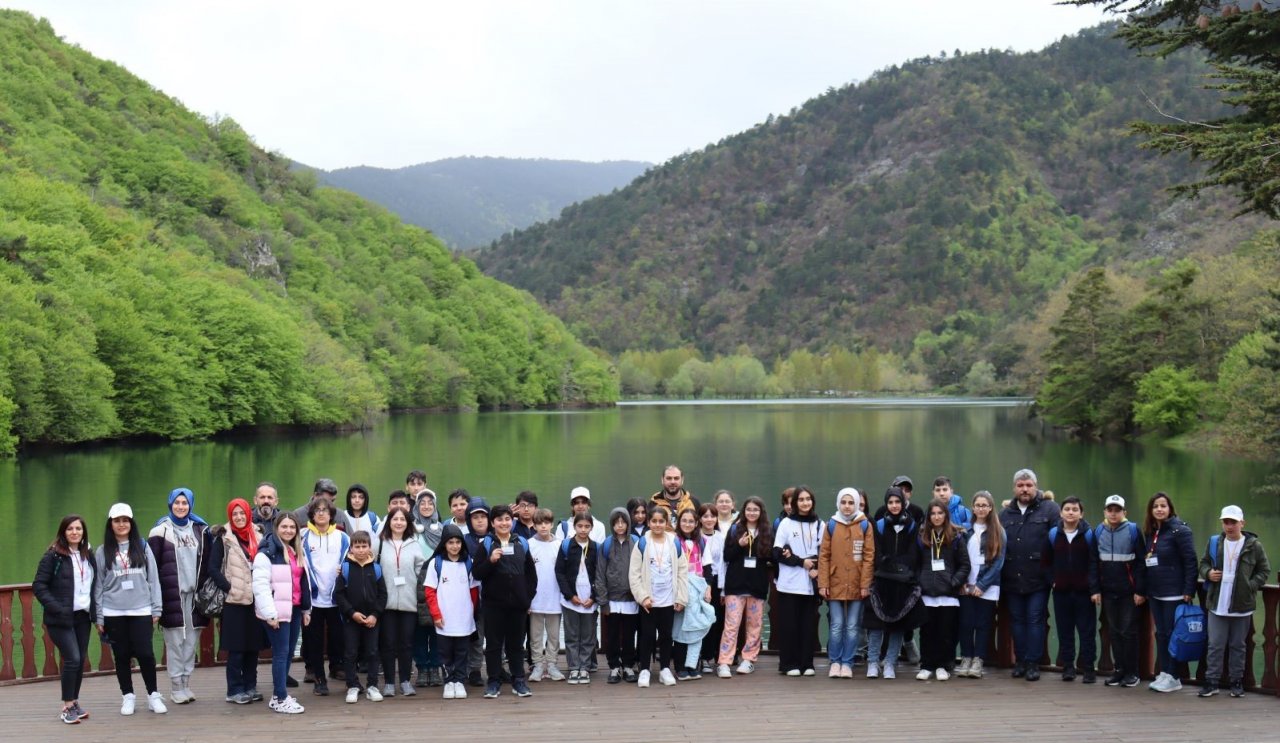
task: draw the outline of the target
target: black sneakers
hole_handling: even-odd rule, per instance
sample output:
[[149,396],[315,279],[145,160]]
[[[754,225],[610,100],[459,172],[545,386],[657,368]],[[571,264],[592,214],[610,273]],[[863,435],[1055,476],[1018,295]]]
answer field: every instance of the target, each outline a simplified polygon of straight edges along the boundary
[[1210,684],[1205,684],[1198,693],[1198,697],[1205,698],[1215,696],[1220,692],[1216,685]]

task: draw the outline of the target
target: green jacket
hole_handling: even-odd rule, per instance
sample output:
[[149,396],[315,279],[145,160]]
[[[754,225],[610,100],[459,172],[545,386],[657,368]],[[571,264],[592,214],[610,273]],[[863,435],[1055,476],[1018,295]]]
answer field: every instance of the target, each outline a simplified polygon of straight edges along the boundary
[[[1255,533],[1244,531],[1244,544],[1240,556],[1230,602],[1230,612],[1235,613],[1255,612],[1257,594],[1269,579],[1270,567],[1264,550]],[[1222,583],[1208,581],[1208,573],[1212,570],[1222,570],[1223,551],[1226,540],[1225,534],[1220,534],[1217,539],[1211,539],[1199,563],[1199,577],[1206,581],[1206,592],[1205,609],[1211,612],[1217,608]],[[1216,554],[1210,554],[1210,547],[1216,542]]]

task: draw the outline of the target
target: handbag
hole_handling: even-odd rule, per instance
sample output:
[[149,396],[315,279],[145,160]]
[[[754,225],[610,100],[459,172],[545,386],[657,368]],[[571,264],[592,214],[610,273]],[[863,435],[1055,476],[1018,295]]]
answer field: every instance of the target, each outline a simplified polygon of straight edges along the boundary
[[219,617],[222,613],[227,595],[226,591],[222,590],[212,578],[206,578],[197,590],[194,601],[196,609],[203,615],[210,618]]

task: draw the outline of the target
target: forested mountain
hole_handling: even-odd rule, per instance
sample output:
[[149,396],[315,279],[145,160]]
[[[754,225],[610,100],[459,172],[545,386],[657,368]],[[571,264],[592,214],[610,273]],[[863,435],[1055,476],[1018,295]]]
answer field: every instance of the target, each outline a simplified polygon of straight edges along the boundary
[[452,247],[466,249],[487,244],[508,232],[559,216],[560,211],[570,204],[623,187],[650,166],[647,162],[615,161],[596,163],[563,160],[466,157],[423,163],[397,169],[350,167],[330,171],[316,170],[321,182],[351,191],[391,210],[405,221],[428,229]]
[[618,386],[607,365],[525,294],[482,275],[470,260],[455,257],[430,234],[347,192],[318,187],[314,174],[291,172],[286,159],[264,152],[230,119],[207,121],[119,67],[60,41],[48,23],[19,12],[0,11],[0,373],[0,453],[10,452],[18,442],[91,440],[126,435],[199,436],[246,424],[349,424],[387,407],[531,404],[614,399]]
[[623,190],[567,208],[560,219],[505,236],[476,256],[487,273],[531,291],[562,317],[581,340],[614,351],[694,346],[705,353],[730,353],[744,344],[765,360],[801,348],[868,347],[911,355],[936,386],[958,383],[975,362],[989,361],[1003,380],[1029,350],[1018,324],[1031,320],[1054,292],[1090,265],[1126,266],[1151,274],[1182,255],[1225,255],[1263,223],[1255,217],[1236,219],[1229,194],[1210,194],[1196,202],[1173,202],[1163,189],[1198,173],[1198,164],[1149,153],[1126,133],[1129,122],[1169,114],[1193,120],[1222,112],[1217,93],[1203,90],[1207,68],[1190,53],[1165,59],[1135,58],[1105,25],[1068,37],[1035,54],[994,51],[916,60],[881,71],[865,82],[828,91],[791,112],[652,169]]

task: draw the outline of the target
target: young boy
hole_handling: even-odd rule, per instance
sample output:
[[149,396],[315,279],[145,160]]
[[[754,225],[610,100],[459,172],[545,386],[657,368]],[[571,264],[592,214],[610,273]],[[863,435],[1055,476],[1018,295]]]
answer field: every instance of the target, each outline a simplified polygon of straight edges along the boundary
[[590,659],[595,650],[597,596],[593,590],[597,568],[599,544],[589,539],[594,520],[589,514],[579,513],[573,517],[574,536],[564,542],[558,552],[555,570],[555,578],[558,584],[565,637],[567,664],[570,670],[568,683],[573,684],[585,684],[590,682]]
[[553,534],[554,516],[550,509],[539,509],[534,513],[535,535],[529,542],[529,549],[535,564],[537,576],[537,588],[530,608],[532,655],[534,665],[528,680],[532,682],[540,682],[545,674],[552,681],[563,681],[565,677],[557,666],[561,623],[559,595],[555,578],[555,569],[560,543]]
[[377,687],[379,664],[378,652],[379,638],[378,619],[387,602],[387,590],[379,567],[374,561],[371,548],[371,535],[365,531],[357,531],[351,538],[350,548],[336,580],[334,598],[341,616],[344,620],[345,677],[347,685],[346,704],[357,703],[361,689],[358,678],[357,660],[367,667],[367,683],[364,689],[367,697],[371,702],[380,702],[383,698]]
[[[1082,505],[1079,498],[1072,496],[1062,501],[1059,525],[1048,532],[1049,549],[1046,555],[1053,569],[1053,594],[1055,623],[1059,642],[1059,665],[1063,668],[1062,680],[1068,682],[1075,680],[1078,671],[1083,674],[1083,683],[1092,684],[1096,682],[1095,662],[1096,658],[1096,609],[1092,601],[1089,578],[1094,571],[1092,545],[1095,538],[1083,516]],[[1075,651],[1075,635],[1079,634],[1080,650],[1078,660]]]
[[471,499],[468,492],[464,489],[458,489],[450,493],[448,500],[452,523],[459,527],[460,531],[465,535],[468,531],[468,526],[466,516],[467,509]]
[[1230,505],[1221,510],[1222,533],[1210,538],[1207,549],[1199,564],[1199,573],[1206,586],[1205,606],[1209,609],[1207,667],[1204,684],[1198,697],[1216,696],[1222,675],[1224,648],[1229,654],[1229,671],[1230,693],[1231,697],[1242,697],[1244,693],[1243,678],[1247,637],[1252,633],[1257,592],[1267,583],[1270,567],[1264,549],[1254,533],[1244,531],[1244,513],[1238,506]]
[[409,472],[406,477],[404,489],[411,500],[416,504],[417,497],[421,492],[427,488],[426,476],[425,472],[416,469]]
[[[587,487],[579,486],[572,489],[571,494],[571,513],[569,517],[563,520],[557,528],[556,535],[560,540],[572,538],[575,532],[573,524],[576,517],[584,514],[590,516],[591,502],[591,494]],[[591,516],[592,524],[589,534],[591,541],[598,543],[603,541],[608,532],[602,522]]]
[[952,482],[948,476],[938,476],[933,483],[933,500],[940,500],[946,504],[952,524],[964,530],[972,529],[973,521],[973,513],[964,505],[963,498],[954,492]]
[[1146,554],[1145,540],[1136,524],[1127,520],[1124,500],[1118,493],[1107,497],[1104,503],[1105,520],[1094,532],[1094,570],[1090,582],[1091,600],[1096,605],[1101,605],[1109,626],[1115,670],[1105,683],[1109,686],[1135,687],[1139,684],[1138,668],[1137,608],[1146,602],[1145,566],[1142,556]]
[[626,508],[614,508],[609,515],[609,523],[612,532],[601,546],[595,576],[595,594],[601,602],[603,644],[610,671],[607,683],[617,684],[623,681],[633,683],[637,680],[636,663],[636,639],[639,617],[639,607],[631,591],[629,578],[631,557],[635,541],[631,527],[631,518]]
[[[483,538],[489,534],[489,508],[484,498],[470,498],[465,506],[464,551],[472,558],[474,564],[481,560],[477,553],[481,550]],[[468,684],[474,687],[485,686],[481,670],[484,659],[485,635],[484,615],[482,611],[477,614],[477,630],[471,642],[469,653],[469,665]],[[453,510],[451,495],[451,510]]]
[[392,510],[397,508],[412,512],[409,495],[404,490],[395,490],[390,493],[388,499],[387,513],[390,514]]
[[518,494],[515,502],[512,507],[513,513],[516,520],[513,529],[516,534],[528,540],[533,540],[536,535],[536,525],[535,516],[538,510],[538,496],[528,489]]
[[481,609],[485,638],[485,656],[488,680],[484,694],[485,698],[496,698],[500,693],[502,656],[506,653],[513,692],[519,697],[530,697],[532,693],[527,684],[522,660],[525,635],[525,616],[528,612],[537,587],[537,575],[527,541],[512,534],[513,520],[509,506],[499,505],[491,509],[489,521],[493,531],[482,539],[480,548],[473,556],[475,577],[481,582]]
[[426,565],[424,587],[426,601],[439,639],[441,660],[446,670],[443,699],[465,699],[467,695],[464,683],[468,667],[469,637],[476,631],[475,608],[479,600],[478,589],[479,583],[472,577],[472,562],[466,553],[461,529],[454,523],[444,525],[439,545]]

